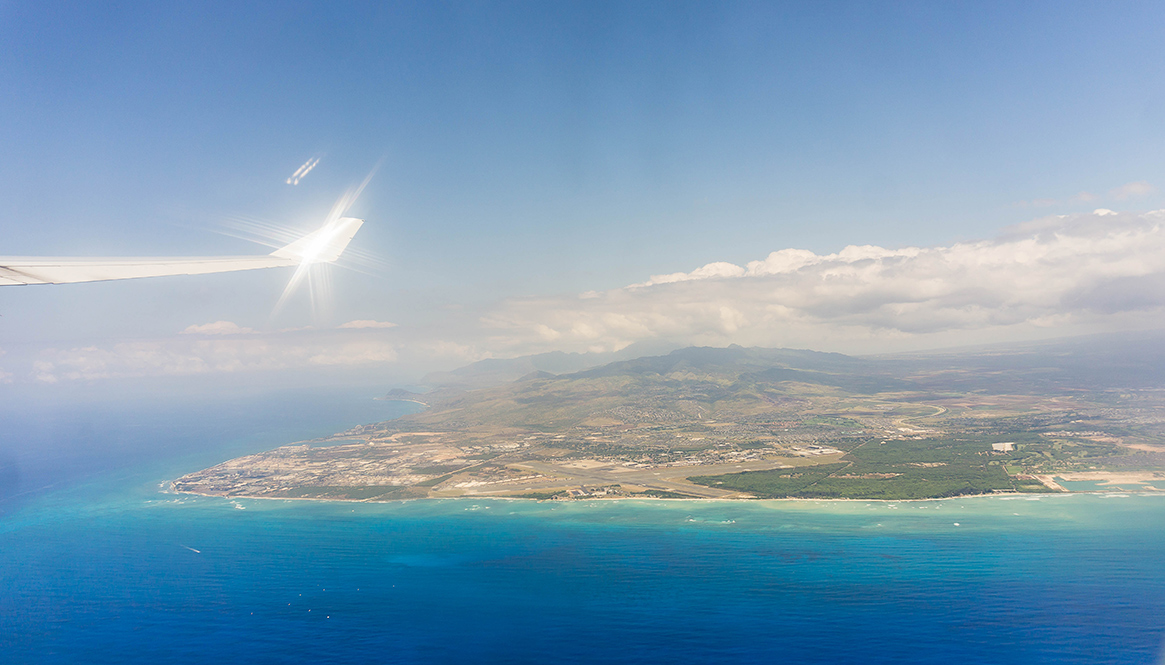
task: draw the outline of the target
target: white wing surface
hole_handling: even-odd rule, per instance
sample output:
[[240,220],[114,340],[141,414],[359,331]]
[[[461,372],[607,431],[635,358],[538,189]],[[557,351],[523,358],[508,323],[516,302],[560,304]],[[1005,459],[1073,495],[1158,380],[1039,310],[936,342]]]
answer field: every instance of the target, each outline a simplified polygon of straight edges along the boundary
[[353,218],[340,218],[327,224],[322,228],[266,256],[189,257],[155,258],[56,258],[34,257],[0,257],[0,285],[60,284],[175,275],[192,275],[266,268],[296,266],[337,260],[364,221]]

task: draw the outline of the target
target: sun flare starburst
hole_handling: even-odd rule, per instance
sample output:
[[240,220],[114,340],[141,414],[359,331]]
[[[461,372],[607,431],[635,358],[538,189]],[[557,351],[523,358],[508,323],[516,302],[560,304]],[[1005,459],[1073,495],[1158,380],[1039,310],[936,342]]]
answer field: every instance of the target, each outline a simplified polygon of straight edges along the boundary
[[[331,305],[331,264],[339,260],[340,253],[363,221],[344,216],[355,203],[375,173],[375,168],[359,185],[345,192],[332,206],[322,227],[313,233],[303,237],[302,231],[261,219],[238,217],[230,219],[220,233],[276,248],[274,255],[298,260],[295,270],[270,313],[273,317],[279,314],[306,281],[312,316],[317,321],[325,317]],[[378,271],[384,267],[383,262],[372,254],[355,249],[344,250],[342,267],[364,273]]]

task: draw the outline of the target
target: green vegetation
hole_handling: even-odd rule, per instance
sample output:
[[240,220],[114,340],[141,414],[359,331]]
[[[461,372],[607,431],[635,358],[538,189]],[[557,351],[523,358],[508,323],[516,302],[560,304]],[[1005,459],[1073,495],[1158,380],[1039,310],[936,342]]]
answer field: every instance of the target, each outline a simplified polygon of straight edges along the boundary
[[529,492],[520,494],[515,498],[522,498],[538,500],[549,500],[554,499],[563,493],[559,491],[553,491],[551,492]]
[[1011,491],[1013,487],[1007,475],[998,467],[955,466],[928,468],[879,467],[873,468],[856,465],[823,480],[804,491],[804,497],[830,498],[914,499],[923,498],[936,498],[988,493],[996,490]]
[[993,460],[990,443],[977,440],[924,439],[869,442],[848,453],[840,463],[766,471],[745,472],[712,476],[696,476],[689,478],[693,483],[745,492],[761,498],[834,498],[909,499],[945,497],[1015,490],[1015,486],[1001,464]]
[[415,487],[433,487],[451,478],[453,474],[447,474],[416,483]]
[[633,492],[630,496],[638,496],[665,499],[687,499],[700,498],[694,495],[679,492],[651,489],[640,492]]
[[708,476],[694,476],[687,479],[694,483],[749,493],[761,498],[779,498],[803,496],[803,492],[830,475],[850,465],[844,463],[836,463],[765,471],[745,472]]
[[842,463],[766,471],[745,472],[712,476],[697,476],[689,478],[692,482],[744,492],[760,498],[849,498],[899,500],[947,497],[1014,489],[1008,477],[999,467],[948,467],[918,468],[854,465]]

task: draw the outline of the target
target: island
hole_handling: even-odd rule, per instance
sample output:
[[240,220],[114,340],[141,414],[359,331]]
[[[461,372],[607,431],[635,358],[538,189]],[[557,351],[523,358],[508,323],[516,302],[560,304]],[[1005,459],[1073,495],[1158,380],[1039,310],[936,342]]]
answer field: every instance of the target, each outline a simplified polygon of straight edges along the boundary
[[500,497],[554,500],[639,497],[669,499],[919,499],[1006,493],[1048,493],[1079,489],[1165,490],[1165,394],[1154,371],[1109,372],[1086,353],[1069,356],[1044,349],[921,354],[867,358],[800,350],[696,347],[559,374],[536,370],[516,379],[471,387],[447,385],[422,394],[396,390],[386,398],[421,402],[425,410],[386,422],[365,425],[328,437],[233,459],[173,480],[173,491],[227,497],[364,501],[465,497]]

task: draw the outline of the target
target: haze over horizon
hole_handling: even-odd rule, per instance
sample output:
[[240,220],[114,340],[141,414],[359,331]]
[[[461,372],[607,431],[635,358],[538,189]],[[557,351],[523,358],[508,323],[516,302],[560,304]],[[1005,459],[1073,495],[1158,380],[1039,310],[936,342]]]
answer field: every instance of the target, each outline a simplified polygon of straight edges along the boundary
[[357,4],[340,7],[0,5],[0,139],[8,150],[0,168],[2,255],[157,256],[265,253],[255,242],[315,229],[341,194],[377,170],[351,213],[367,220],[344,267],[323,271],[275,314],[289,270],[0,290],[0,380],[10,388],[176,377],[352,376],[373,371],[392,377],[542,351],[610,352],[638,343],[799,347],[856,354],[1165,328],[1165,169],[1157,149],[1165,135],[1165,80],[1160,52],[1165,10],[1157,3],[1061,3],[949,5],[620,3]]

